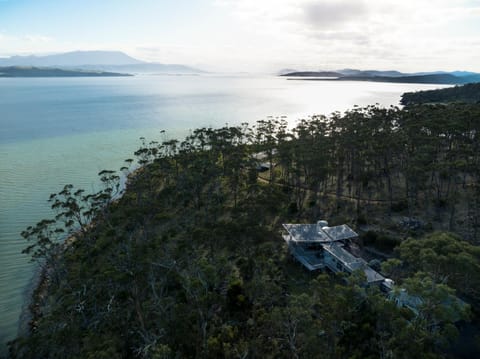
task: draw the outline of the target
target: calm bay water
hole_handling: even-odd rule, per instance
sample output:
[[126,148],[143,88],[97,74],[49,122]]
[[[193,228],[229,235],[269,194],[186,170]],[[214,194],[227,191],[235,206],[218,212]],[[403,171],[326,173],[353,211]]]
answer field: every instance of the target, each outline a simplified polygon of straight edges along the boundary
[[328,114],[334,111],[377,103],[384,106],[397,105],[402,92],[443,87],[435,85],[371,83],[365,82],[341,82],[289,81],[283,78],[268,77],[201,76],[138,76],[125,78],[80,78],[0,79],[0,356],[5,350],[5,343],[15,337],[19,324],[19,317],[27,299],[26,294],[35,267],[20,251],[26,246],[19,233],[26,227],[51,216],[47,200],[50,193],[58,192],[67,182],[88,190],[95,190],[98,185],[97,174],[101,169],[118,169],[140,144],[138,138],[160,139],[160,130],[167,130],[167,137],[181,137],[195,127],[231,125],[284,115],[293,125],[298,118],[305,118],[313,114]]

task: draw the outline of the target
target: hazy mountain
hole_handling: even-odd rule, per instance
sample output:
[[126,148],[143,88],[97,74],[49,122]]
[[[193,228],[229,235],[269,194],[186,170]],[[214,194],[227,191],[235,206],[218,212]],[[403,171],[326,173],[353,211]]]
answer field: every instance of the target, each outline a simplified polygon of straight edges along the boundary
[[479,76],[479,74],[474,72],[464,71],[454,71],[450,73],[456,76],[463,77]]
[[372,70],[368,70],[346,69],[341,69],[343,70],[338,70],[336,71],[340,73],[347,76],[380,76],[397,77],[409,75],[409,74],[404,73],[394,70],[386,71]]
[[203,73],[204,71],[191,67],[183,65],[177,64],[172,64],[150,63],[145,62],[145,63],[125,65],[88,65],[82,66],[82,69],[94,70],[99,71],[114,71],[134,73],[157,73],[166,74],[164,73],[173,74],[194,74]]
[[339,72],[327,71],[305,71],[303,72],[292,72],[280,75],[281,76],[290,76],[311,77],[335,77],[335,78],[344,76],[340,73]]
[[277,73],[277,75],[281,76],[289,73],[297,72],[297,70],[295,69],[286,68],[279,70]]
[[14,56],[7,58],[0,58],[0,67],[15,66],[48,67],[52,67],[73,70],[112,71],[142,73],[173,73],[186,74],[201,73],[202,71],[185,65],[152,63],[138,60],[120,51],[76,51],[61,54],[42,56]]
[[14,57],[0,59],[0,66],[25,66],[48,67],[56,66],[63,67],[75,67],[85,65],[123,65],[140,64],[144,62],[135,59],[119,51],[75,51],[61,54],[41,56],[12,56]]

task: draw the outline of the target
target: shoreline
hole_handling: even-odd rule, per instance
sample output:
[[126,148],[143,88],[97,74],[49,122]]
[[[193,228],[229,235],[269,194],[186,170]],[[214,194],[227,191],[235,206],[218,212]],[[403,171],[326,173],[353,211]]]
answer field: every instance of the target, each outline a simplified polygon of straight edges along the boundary
[[[51,266],[46,264],[42,265],[37,262],[31,279],[27,285],[24,294],[24,298],[21,312],[17,328],[17,332],[14,340],[22,336],[29,336],[37,330],[36,324],[42,315],[42,310],[44,305],[43,300],[48,297],[48,292],[50,284],[50,280],[53,270]],[[132,169],[130,173],[126,174],[121,173],[120,184],[120,189],[118,194],[114,197],[109,205],[116,203],[122,198],[128,186],[130,180],[140,172],[143,166],[139,166]],[[77,239],[77,235],[80,230],[77,230],[64,238],[58,255],[61,256],[72,246]],[[9,342],[6,343],[7,354],[9,350]],[[88,227],[90,228],[93,224],[89,222]]]

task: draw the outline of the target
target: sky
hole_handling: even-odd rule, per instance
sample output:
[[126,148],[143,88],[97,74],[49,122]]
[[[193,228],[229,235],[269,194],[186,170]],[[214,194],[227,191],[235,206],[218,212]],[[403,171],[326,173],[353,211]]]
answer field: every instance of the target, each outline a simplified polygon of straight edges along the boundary
[[480,0],[81,0],[0,0],[0,57],[15,55],[47,54],[78,50],[119,50],[141,60],[165,63],[179,63],[215,71],[275,72],[284,68],[303,70],[330,70],[346,68],[397,70],[408,72],[442,70],[459,70],[480,71]]

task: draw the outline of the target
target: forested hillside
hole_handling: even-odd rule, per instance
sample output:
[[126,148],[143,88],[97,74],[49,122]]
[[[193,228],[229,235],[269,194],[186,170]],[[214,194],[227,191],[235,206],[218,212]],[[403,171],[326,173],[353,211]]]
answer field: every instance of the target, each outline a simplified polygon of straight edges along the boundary
[[467,103],[480,103],[480,83],[472,83],[464,85],[439,90],[435,90],[412,92],[406,93],[402,95],[401,104],[406,105],[432,103],[464,102]]
[[[31,331],[10,344],[13,358],[394,358],[475,357],[476,346],[463,343],[465,321],[477,322],[480,305],[480,110],[478,104],[416,105],[403,109],[370,107],[300,121],[291,131],[283,118],[270,118],[251,126],[195,129],[185,140],[144,141],[133,159],[128,159],[121,171],[129,176],[127,189],[120,198],[120,174],[109,170],[99,173],[105,188],[94,195],[69,185],[50,197],[55,218],[40,222],[23,233],[30,246],[25,250],[46,269],[33,298]],[[408,309],[399,308],[375,287],[365,288],[360,274],[345,278],[327,273],[310,273],[291,260],[281,235],[281,223],[312,223],[325,218],[333,225],[347,223],[361,233],[360,247],[367,253],[375,253],[380,271],[423,300],[417,315]],[[454,306],[454,295],[471,304],[471,308]],[[259,158],[273,170],[259,171]]]

